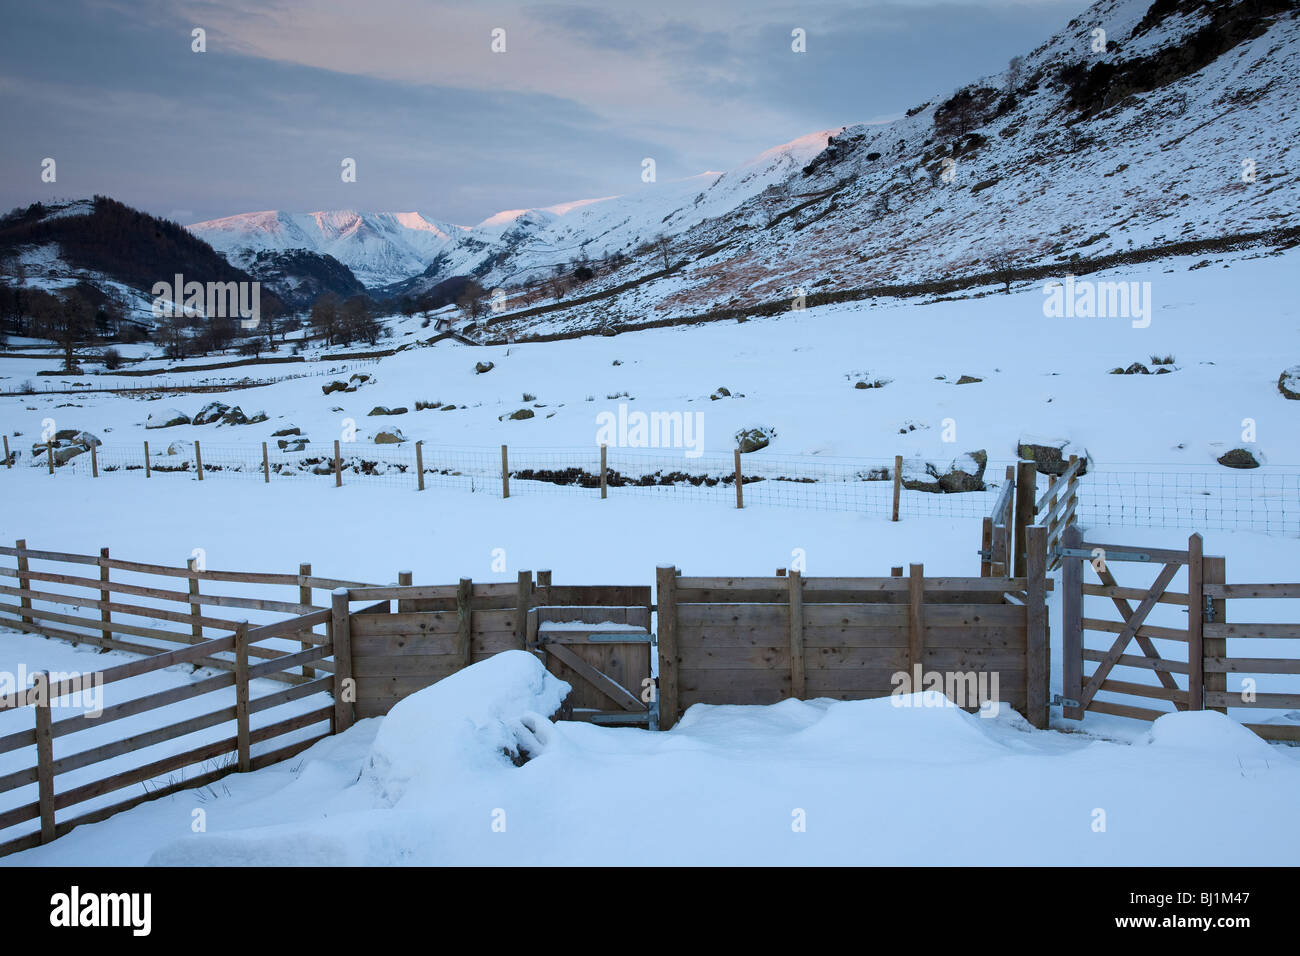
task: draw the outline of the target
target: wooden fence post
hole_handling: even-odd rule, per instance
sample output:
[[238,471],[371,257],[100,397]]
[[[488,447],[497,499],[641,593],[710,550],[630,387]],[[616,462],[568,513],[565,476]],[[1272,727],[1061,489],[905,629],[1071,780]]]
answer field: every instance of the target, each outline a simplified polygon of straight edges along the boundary
[[659,660],[657,689],[660,713],[659,727],[663,730],[671,729],[678,718],[678,652],[676,631],[677,617],[676,584],[677,570],[672,566],[661,566],[656,569],[657,631]]
[[[299,604],[311,605],[313,600],[313,590],[310,585],[301,583],[302,579],[310,578],[312,571],[311,563],[300,563],[299,570],[300,581],[299,592]],[[311,679],[315,677],[315,670],[305,663],[302,667],[302,674],[304,678]],[[314,646],[311,642],[301,642],[301,650],[307,650]]]
[[501,473],[503,498],[507,498],[510,496],[509,485],[509,474],[508,455],[507,444],[501,444]]
[[457,640],[456,651],[462,668],[470,666],[472,658],[473,589],[472,578],[460,578],[457,590]]
[[981,544],[980,578],[990,577],[992,573],[993,549],[993,517],[985,516],[982,521]]
[[[203,641],[203,628],[198,619],[202,613],[202,604],[192,600],[190,604],[191,616],[193,618],[192,633],[196,643]],[[193,598],[199,596],[199,582],[196,576],[188,577],[189,594]],[[192,572],[196,570],[195,566],[196,562],[195,558],[191,557],[187,559],[187,568]]]
[[[923,564],[909,564],[909,628],[908,632],[909,668],[913,681],[918,668],[924,673],[925,636],[924,631],[924,575]],[[921,689],[915,686],[912,692],[917,692]]]
[[91,460],[92,466],[92,477],[96,479],[99,475],[97,461],[97,457],[96,444],[92,442],[90,445]]
[[1026,573],[1026,529],[1035,522],[1036,511],[1036,464],[1032,461],[1021,461],[1018,466],[1015,496],[1014,560],[1012,577],[1024,577]]
[[1045,527],[1034,525],[1026,529],[1027,552],[1026,557],[1027,572],[1026,607],[1026,718],[1031,725],[1039,729],[1046,729],[1049,721],[1049,671],[1050,665],[1046,597],[1047,531]]
[[891,577],[902,577],[905,569],[901,566],[892,566],[891,569]]
[[417,490],[421,491],[425,490],[424,473],[422,457],[422,440],[416,442],[415,450],[416,454],[417,482]]
[[790,569],[788,577],[790,627],[789,632],[789,643],[791,663],[791,696],[796,699],[804,699],[806,692],[806,679],[803,632],[803,600],[802,577],[800,570]]
[[13,463],[7,436],[6,434],[3,438],[5,462],[7,468],[12,469]]
[[251,772],[251,753],[249,711],[250,694],[249,689],[248,636],[248,622],[244,621],[237,626],[235,637],[235,665],[238,772]]
[[600,447],[600,491],[602,500],[607,498],[607,446],[603,442]]
[[902,467],[902,455],[896,455],[894,460],[893,483],[892,516],[891,520],[895,522],[899,521],[901,495]]
[[[413,572],[409,570],[400,570],[398,573],[397,585],[401,587],[408,587],[412,586],[413,580]],[[409,600],[399,600],[397,603],[397,613],[405,613],[411,611],[412,607],[411,601]]]
[[144,466],[146,478],[151,477],[151,473],[149,449],[149,445],[148,441],[144,441]]
[[533,581],[531,571],[520,570],[517,576],[517,615],[516,630],[521,650],[527,650],[527,615],[532,602]]
[[28,699],[34,704],[35,718],[35,733],[37,754],[38,800],[40,819],[40,838],[42,844],[54,841],[56,834],[55,811],[55,776],[53,762],[52,721],[49,678],[48,671],[33,675],[33,683]]
[[1204,709],[1204,672],[1203,623],[1204,603],[1203,580],[1204,575],[1203,538],[1199,533],[1193,533],[1188,540],[1188,664],[1189,668],[1188,689],[1188,709],[1195,711]]
[[[20,597],[20,606],[27,609],[31,609],[32,605],[31,599],[28,593],[30,589],[30,580],[26,573],[29,569],[29,559],[25,556],[26,544],[26,539],[17,539],[15,545],[18,552],[16,559],[18,573],[17,577],[20,590],[27,596]],[[22,615],[21,619],[23,623],[32,624],[33,620],[30,616]]]
[[54,452],[54,442],[52,441],[46,444],[46,448],[48,471],[51,476],[55,475]]
[[541,605],[550,603],[550,589],[552,585],[552,572],[548,569],[544,569],[536,571],[536,592],[538,592],[537,603]]
[[198,480],[203,481],[203,468],[202,464],[200,442],[196,439],[194,444],[195,448],[195,454],[196,468],[198,475]]
[[[1226,558],[1202,556],[1202,585],[1221,585],[1226,583]],[[1203,673],[1204,698],[1209,698],[1211,694],[1227,694],[1227,672],[1217,670]],[[1227,659],[1227,638],[1211,638],[1202,636],[1203,659]],[[1217,626],[1226,623],[1226,599],[1218,598],[1211,601],[1208,608],[1211,612],[1210,618]],[[1227,713],[1226,701],[1223,705],[1206,706],[1204,709]]]
[[736,448],[734,452],[734,458],[735,480],[737,508],[743,508],[743,478],[740,449]]
[[342,481],[340,441],[336,439],[334,442],[334,474],[336,487],[341,487]]
[[269,458],[268,443],[263,441],[262,446],[262,453],[264,477],[264,483],[269,483]]
[[[101,621],[106,624],[111,623],[111,612],[107,605],[111,602],[111,590],[109,586],[109,568],[107,564],[110,554],[110,549],[106,547],[100,549],[99,572],[99,577],[104,586],[100,591],[100,600],[105,605],[101,610]],[[105,629],[101,635],[106,639],[110,639],[112,635],[111,630]]]
[[337,588],[332,593],[332,647],[334,659],[335,733],[341,733],[350,727],[354,721],[355,682],[352,675],[352,658],[350,640],[349,607],[349,593],[347,588]]
[[[1084,559],[1077,557],[1064,557],[1061,564],[1062,648],[1062,697],[1076,702],[1080,700],[1083,690],[1083,633],[1082,618]],[[1076,525],[1069,525],[1062,534],[1062,545],[1066,548],[1079,548],[1082,542],[1081,532]],[[1062,708],[1063,719],[1083,720],[1084,711],[1075,705],[1064,704]]]

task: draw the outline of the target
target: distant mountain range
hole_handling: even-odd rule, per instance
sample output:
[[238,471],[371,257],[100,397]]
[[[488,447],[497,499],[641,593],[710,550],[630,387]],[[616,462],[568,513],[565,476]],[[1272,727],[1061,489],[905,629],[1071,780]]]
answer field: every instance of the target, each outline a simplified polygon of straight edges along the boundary
[[[918,105],[893,122],[814,133],[766,152],[737,168],[674,181],[639,183],[623,195],[499,213],[470,228],[418,213],[260,211],[190,225],[189,234],[300,306],[326,290],[346,297],[366,287],[376,298],[448,301],[469,278],[500,294],[486,323],[515,338],[777,310],[802,294],[810,303],[945,289],[995,276],[1059,274],[1095,263],[1155,258],[1226,244],[1293,245],[1300,221],[1300,25],[1297,0],[1098,0],[1048,41],[997,73]],[[18,232],[47,244],[25,251],[31,274],[45,260],[55,273],[81,252],[69,228],[24,223]],[[142,278],[160,271],[161,259],[118,270]],[[62,259],[49,243],[62,235]]]

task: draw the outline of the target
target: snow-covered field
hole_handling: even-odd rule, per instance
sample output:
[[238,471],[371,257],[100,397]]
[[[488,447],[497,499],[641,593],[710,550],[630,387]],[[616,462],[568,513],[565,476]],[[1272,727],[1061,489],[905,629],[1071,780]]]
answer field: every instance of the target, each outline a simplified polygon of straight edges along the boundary
[[[790,700],[770,707],[695,706],[666,734],[547,720],[567,689],[526,652],[509,650],[403,700],[386,718],[365,720],[293,761],[225,780],[219,795],[200,806],[192,793],[162,798],[5,861],[8,865],[459,865],[872,864],[1203,865],[1292,863],[1300,843],[1293,802],[1300,783],[1300,751],[1271,747],[1223,716],[1208,711],[1167,716],[1132,744],[1030,729],[1010,711],[990,720],[964,713],[936,695],[844,702]],[[194,833],[195,809],[205,809],[205,832]],[[510,755],[530,758],[516,767]]]
[[[445,343],[381,358],[356,392],[323,395],[317,378],[219,394],[168,395],[155,401],[105,394],[5,397],[0,412],[20,464],[4,473],[0,539],[26,538],[31,546],[177,564],[201,547],[211,568],[289,572],[309,560],[315,574],[387,584],[409,569],[416,583],[511,580],[519,569],[552,569],[556,583],[650,584],[656,564],[675,564],[687,574],[770,574],[802,548],[810,575],[885,575],[891,566],[922,561],[928,574],[975,574],[984,494],[912,497],[953,503],[950,515],[887,521],[875,515],[768,505],[737,510],[721,500],[595,492],[553,494],[519,481],[510,499],[434,484],[419,494],[411,481],[247,480],[117,471],[91,480],[81,460],[51,478],[28,461],[45,419],[100,435],[105,450],[193,441],[254,456],[275,431],[292,425],[327,447],[353,418],[363,443],[383,427],[436,446],[483,446],[493,470],[499,442],[520,456],[595,451],[598,415],[618,408],[702,413],[703,460],[678,447],[655,452],[686,472],[710,456],[728,460],[738,430],[764,425],[776,432],[770,447],[746,456],[748,467],[840,457],[887,463],[895,453],[943,463],[976,448],[1010,461],[1022,434],[1059,437],[1089,450],[1098,483],[1110,468],[1139,463],[1164,474],[1239,476],[1213,462],[1227,448],[1254,448],[1267,475],[1300,464],[1299,408],[1276,390],[1300,325],[1290,291],[1294,254],[1223,260],[1196,270],[1185,260],[1110,277],[1152,282],[1154,309],[1149,328],[1121,319],[1046,319],[1040,287],[955,301],[822,307],[775,318],[544,344],[475,349]],[[1101,715],[1035,732],[1008,715],[989,721],[946,708],[790,701],[768,708],[696,708],[669,734],[541,722],[553,691],[506,661],[416,696],[399,714],[364,722],[289,763],[225,780],[207,809],[208,833],[190,834],[194,794],[173,795],[8,860],[13,863],[214,862],[778,862],[1275,863],[1293,858],[1300,838],[1294,815],[1297,749],[1268,745],[1215,714],[1174,714],[1154,726]],[[1206,528],[1205,553],[1226,555],[1229,581],[1297,580],[1300,538]],[[213,398],[270,416],[264,424],[144,427],[150,412],[174,406],[191,415]],[[1186,543],[1187,527],[1096,527],[1086,533],[1106,541],[1176,547]],[[35,668],[65,652],[54,642],[4,635],[0,666]],[[523,768],[496,759],[497,718],[516,731],[524,718],[540,742]],[[1175,371],[1161,376],[1110,376],[1110,368],[1172,353]],[[1300,657],[1300,641],[1269,641],[1267,647],[1234,646],[1234,654]],[[1209,838],[1192,845],[1178,836],[1193,819],[1204,829],[1206,799],[1216,807]],[[31,375],[39,361],[0,358],[0,375]],[[1295,721],[1284,712],[1232,711],[1233,719]],[[1149,622],[1178,627],[1182,609],[1161,605]],[[1259,608],[1253,620],[1295,620],[1285,607]],[[417,727],[429,748],[389,747]],[[416,399],[456,404],[455,411],[413,411]],[[1278,678],[1259,691],[1295,691],[1298,678]],[[411,408],[399,416],[367,416],[377,404]],[[1060,693],[1060,647],[1054,639],[1052,692]],[[1117,669],[1117,679],[1150,682],[1150,673]],[[1257,442],[1242,445],[1245,418],[1254,419]],[[1052,634],[1059,634],[1059,593],[1051,601]],[[610,448],[610,467],[639,449]],[[1092,830],[1096,809],[1106,811],[1106,832]],[[399,342],[419,328],[397,320]],[[887,380],[881,388],[855,389],[862,379]],[[533,419],[501,419],[526,406]]]

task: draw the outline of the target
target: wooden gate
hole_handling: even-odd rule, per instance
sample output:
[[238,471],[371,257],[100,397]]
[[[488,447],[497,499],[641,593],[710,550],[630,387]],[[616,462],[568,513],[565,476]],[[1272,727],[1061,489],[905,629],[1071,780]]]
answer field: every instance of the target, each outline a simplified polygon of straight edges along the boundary
[[572,689],[560,712],[562,718],[604,724],[643,724],[652,730],[658,729],[658,705],[650,663],[657,649],[650,627],[650,609],[645,606],[537,606],[528,612],[528,646],[542,655],[549,671],[569,683]]
[[[1203,558],[1201,535],[1193,534],[1185,551],[1085,542],[1077,526],[1065,527],[1056,553],[1062,565],[1063,682],[1063,717],[1078,720],[1088,711],[1153,721],[1171,710],[1096,699],[1099,692],[1164,702],[1176,710],[1201,710],[1204,706],[1202,627],[1203,591],[1207,578],[1222,582],[1223,558]],[[1160,605],[1180,606],[1190,612],[1181,628],[1147,623],[1152,611]],[[1120,621],[1085,614],[1085,599],[1091,597],[1106,600],[1118,611]],[[1111,674],[1115,666],[1145,670],[1154,675],[1155,683],[1119,679]],[[1187,590],[1184,594],[1169,589],[1181,569],[1187,568]],[[1135,581],[1121,585],[1113,570],[1116,566]],[[1170,644],[1162,656],[1154,641]],[[1088,662],[1095,665],[1090,673],[1084,671]],[[1142,575],[1140,569],[1156,572]],[[1087,634],[1097,635],[1090,643]]]

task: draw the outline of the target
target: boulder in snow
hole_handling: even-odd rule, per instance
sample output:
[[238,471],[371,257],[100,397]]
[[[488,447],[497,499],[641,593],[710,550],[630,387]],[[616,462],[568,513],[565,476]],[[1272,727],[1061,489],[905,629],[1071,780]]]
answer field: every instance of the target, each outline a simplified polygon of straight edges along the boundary
[[1037,473],[1053,476],[1062,475],[1068,466],[1068,460],[1071,455],[1077,455],[1081,460],[1079,475],[1086,475],[1088,459],[1087,449],[1075,446],[1067,439],[1048,439],[1029,436],[1022,436],[1018,443],[1017,454],[1022,459],[1035,461]]
[[1278,389],[1285,398],[1292,400],[1300,400],[1300,365],[1296,365],[1285,370],[1280,374],[1278,382]]
[[145,425],[146,429],[156,429],[180,425],[191,424],[191,419],[186,414],[174,408],[165,408],[151,413],[148,417]]

